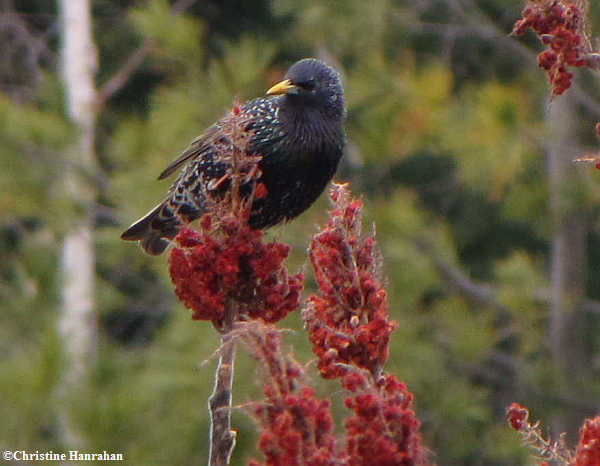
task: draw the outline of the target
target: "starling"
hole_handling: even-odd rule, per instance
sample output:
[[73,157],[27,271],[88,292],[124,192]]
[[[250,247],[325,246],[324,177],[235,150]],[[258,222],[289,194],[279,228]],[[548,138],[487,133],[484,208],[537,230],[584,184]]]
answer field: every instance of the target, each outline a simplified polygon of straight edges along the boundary
[[[245,150],[248,155],[259,157],[259,177],[256,182],[265,184],[267,195],[253,201],[248,222],[252,229],[263,229],[294,218],[311,206],[334,175],[345,145],[344,125],[345,109],[342,84],[338,73],[321,61],[314,59],[303,59],[291,66],[281,82],[277,83],[266,92],[266,96],[248,101],[239,107],[249,139]],[[125,231],[120,237],[125,240],[138,241],[148,254],[155,255],[161,254],[181,228],[206,213],[206,193],[221,181],[231,168],[231,163],[218,156],[231,147],[231,142],[223,130],[224,119],[217,122],[192,142],[186,150],[163,171],[158,179],[166,178],[179,168],[183,168],[168,193],[166,199]]]

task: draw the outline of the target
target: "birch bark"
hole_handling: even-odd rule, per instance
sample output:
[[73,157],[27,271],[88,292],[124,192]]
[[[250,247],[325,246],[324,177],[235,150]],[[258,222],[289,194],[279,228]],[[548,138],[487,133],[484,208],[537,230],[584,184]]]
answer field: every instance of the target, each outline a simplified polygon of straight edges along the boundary
[[[93,237],[93,216],[92,209],[96,191],[89,181],[96,168],[94,148],[94,132],[96,117],[96,94],[94,79],[97,63],[97,56],[92,34],[91,16],[89,0],[59,0],[62,29],[61,63],[67,110],[78,131],[78,136],[68,155],[68,167],[64,174],[64,185],[79,214],[68,227],[63,243],[61,259],[62,287],[62,304],[58,325],[65,355],[65,368],[61,389],[63,394],[71,393],[84,381],[87,367],[93,357],[96,340],[96,325],[94,311],[94,273],[95,259]],[[71,426],[68,414],[64,413],[63,420],[64,441],[69,445],[81,445],[81,438]]]
[[[567,92],[553,101],[547,115],[547,124],[550,135],[550,145],[548,149],[548,172],[550,211],[552,220],[552,228],[550,274],[550,291],[548,345],[560,391],[576,397],[582,392],[582,387],[576,386],[583,356],[581,316],[575,313],[585,294],[586,244],[586,213],[568,193],[573,191],[573,184],[577,183],[572,161],[578,154],[577,139],[577,121],[573,100]],[[576,432],[579,419],[575,415],[574,419],[556,418],[552,421],[552,432]]]

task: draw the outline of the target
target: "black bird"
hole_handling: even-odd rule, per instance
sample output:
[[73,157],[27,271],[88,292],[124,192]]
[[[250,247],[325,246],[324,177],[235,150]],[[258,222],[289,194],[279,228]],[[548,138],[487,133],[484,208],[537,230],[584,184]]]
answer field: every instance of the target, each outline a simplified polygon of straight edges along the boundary
[[[254,199],[248,224],[254,229],[266,228],[291,219],[302,213],[316,200],[335,173],[345,145],[343,122],[345,115],[345,106],[341,81],[338,73],[321,61],[314,59],[302,59],[290,67],[283,79],[268,90],[265,97],[253,99],[241,105],[240,110],[247,131],[251,135],[246,147],[247,154],[261,157],[258,163],[260,176],[256,182],[263,182],[268,192],[263,199]],[[166,199],[125,231],[120,237],[125,240],[138,241],[148,254],[157,255],[163,252],[180,228],[206,213],[206,194],[232,168],[219,154],[232,145],[223,130],[225,119],[217,122],[192,142],[188,148],[162,172],[158,179],[164,179],[183,166]]]

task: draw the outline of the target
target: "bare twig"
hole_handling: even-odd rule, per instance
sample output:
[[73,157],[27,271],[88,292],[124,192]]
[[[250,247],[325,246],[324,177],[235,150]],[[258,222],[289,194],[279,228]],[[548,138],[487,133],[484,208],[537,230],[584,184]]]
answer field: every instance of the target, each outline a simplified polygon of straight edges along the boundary
[[[101,107],[115,94],[126,85],[130,78],[140,67],[152,49],[152,40],[147,38],[142,43],[135,51],[131,53],[119,70],[105,83],[99,89],[97,93],[97,105]],[[171,13],[176,14],[180,14],[193,5],[198,0],[178,0],[171,8]]]
[[[482,38],[503,46],[529,63],[536,63],[537,53],[502,30],[485,14],[480,10],[474,2],[467,0],[446,0],[446,4],[451,8],[453,21],[448,23],[430,23],[417,20],[409,22],[409,26],[416,30],[434,33],[440,33],[454,37],[464,36],[470,34],[474,34]],[[591,113],[596,115],[600,114],[600,102],[575,82],[571,90],[574,97],[578,104],[582,106]]]
[[133,52],[113,77],[101,86],[97,93],[97,102],[99,106],[101,106],[120,90],[124,87],[131,77],[140,67],[151,50],[152,42],[150,39],[145,39],[140,46],[140,47]]
[[182,13],[189,8],[198,1],[196,0],[178,0],[172,5],[171,9],[171,13],[178,14]]
[[429,257],[435,266],[438,272],[443,279],[458,290],[462,294],[476,303],[490,306],[497,310],[501,315],[511,315],[510,310],[496,299],[496,292],[491,286],[474,282],[471,278],[458,268],[443,260],[430,244],[426,241],[420,238],[412,238],[417,249]]
[[[503,315],[507,315],[511,312],[509,308],[503,304],[498,299],[498,291],[491,285],[487,283],[479,283],[474,281],[462,270],[458,267],[445,260],[436,252],[434,246],[420,238],[411,238],[419,251],[427,256],[432,262],[436,268],[441,278],[465,297],[477,304],[487,305],[493,307]],[[600,302],[592,299],[581,299],[573,308],[579,312],[583,312],[593,314],[600,314]],[[543,288],[534,291],[528,297],[537,303],[547,305],[550,301],[550,290]]]
[[210,427],[209,466],[228,466],[236,439],[236,432],[231,429],[231,422],[232,388],[234,369],[235,343],[231,333],[234,317],[236,311],[234,302],[230,299],[227,304],[226,314],[222,330],[222,344],[215,376],[215,383],[213,391],[209,399]]
[[21,14],[16,12],[11,2],[5,2],[0,13],[0,69],[0,85],[3,91],[8,94],[15,103],[34,100],[35,96],[35,90],[41,81],[44,67],[44,63],[50,63],[54,58],[47,45],[47,35],[55,28],[49,25],[44,32],[38,31],[24,20]]

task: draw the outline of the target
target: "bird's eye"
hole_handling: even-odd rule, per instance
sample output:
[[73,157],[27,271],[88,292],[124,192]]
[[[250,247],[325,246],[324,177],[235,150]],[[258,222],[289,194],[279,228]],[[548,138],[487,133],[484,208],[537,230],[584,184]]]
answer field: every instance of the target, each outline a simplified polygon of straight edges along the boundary
[[295,84],[299,87],[300,87],[305,90],[311,91],[315,89],[315,82],[312,78]]

